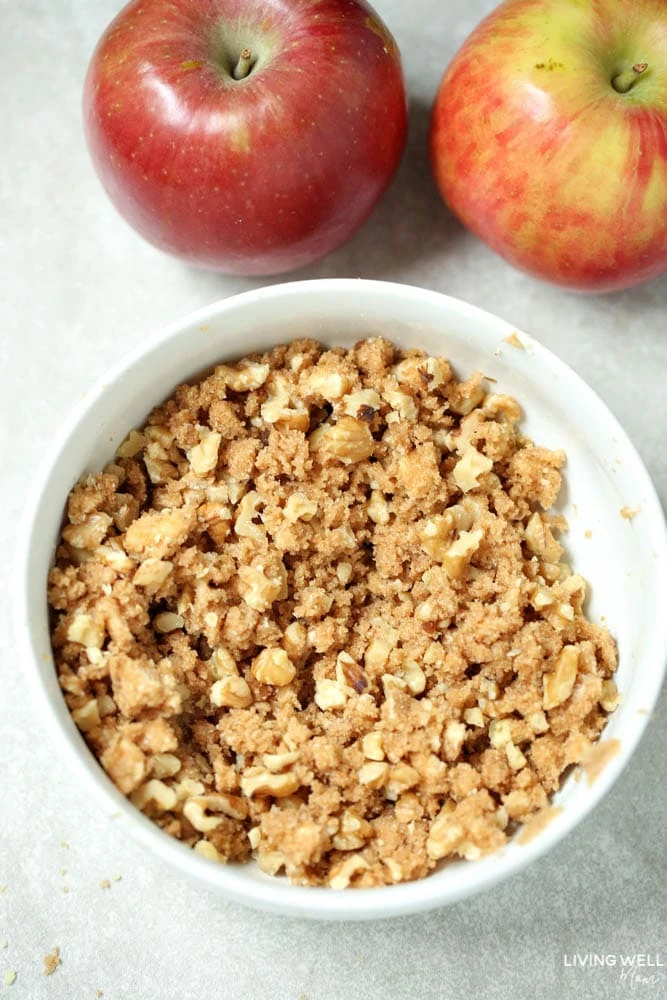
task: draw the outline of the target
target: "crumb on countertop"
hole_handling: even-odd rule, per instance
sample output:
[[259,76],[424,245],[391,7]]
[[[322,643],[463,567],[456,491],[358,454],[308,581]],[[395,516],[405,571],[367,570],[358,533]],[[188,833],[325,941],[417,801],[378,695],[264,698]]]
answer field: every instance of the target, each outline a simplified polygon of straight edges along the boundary
[[58,947],[54,947],[51,952],[44,956],[43,960],[44,968],[44,973],[47,977],[53,974],[61,963],[60,952]]
[[14,984],[17,978],[17,971],[14,969],[10,969],[5,973],[4,980],[5,985],[10,986]]
[[631,507],[626,505],[620,509],[620,513],[621,517],[627,520],[632,520],[639,514],[641,507]]

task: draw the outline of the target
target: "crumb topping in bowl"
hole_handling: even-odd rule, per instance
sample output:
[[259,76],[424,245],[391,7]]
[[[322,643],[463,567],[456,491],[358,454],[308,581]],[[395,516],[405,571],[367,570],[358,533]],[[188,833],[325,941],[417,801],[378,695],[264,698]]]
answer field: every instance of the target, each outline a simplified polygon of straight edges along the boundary
[[583,761],[620,698],[615,686],[616,646],[608,630],[588,621],[583,610],[587,583],[563,561],[563,516],[548,512],[557,498],[565,458],[522,437],[518,402],[490,388],[481,372],[458,380],[447,361],[372,338],[348,350],[301,340],[222,366],[194,385],[183,385],[122,443],[113,462],[100,474],[86,477],[72,490],[49,588],[57,669],[73,718],[116,786],[163,829],[214,861],[256,859],[262,869],[304,885],[373,886],[425,877],[442,858],[478,858],[501,846],[517,827],[544,810],[568,766]]

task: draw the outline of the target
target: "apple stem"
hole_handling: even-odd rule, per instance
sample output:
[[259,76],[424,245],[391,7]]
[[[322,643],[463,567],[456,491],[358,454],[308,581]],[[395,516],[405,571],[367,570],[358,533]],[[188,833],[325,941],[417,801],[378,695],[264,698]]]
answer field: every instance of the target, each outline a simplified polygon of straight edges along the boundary
[[241,80],[247,77],[250,71],[252,63],[252,54],[250,49],[246,47],[241,52],[238,61],[232,71],[232,75],[235,80]]
[[637,80],[645,73],[648,68],[648,63],[636,63],[630,69],[622,71],[612,78],[612,85],[616,91],[622,94],[629,92]]

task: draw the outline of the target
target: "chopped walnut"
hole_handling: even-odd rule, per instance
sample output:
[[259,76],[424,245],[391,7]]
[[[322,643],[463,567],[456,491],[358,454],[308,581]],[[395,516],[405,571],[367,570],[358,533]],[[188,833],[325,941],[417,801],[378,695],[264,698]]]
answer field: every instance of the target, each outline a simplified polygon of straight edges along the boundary
[[373,453],[374,441],[367,424],[362,420],[346,416],[342,416],[336,423],[324,425],[311,435],[311,448],[315,451],[322,451],[346,464],[356,463],[368,458]]
[[89,732],[101,725],[101,720],[98,701],[94,697],[77,709],[72,709],[72,715],[73,721],[82,732]]
[[479,486],[479,477],[493,469],[493,461],[473,448],[469,448],[455,465],[453,472],[455,482],[465,494]]
[[276,773],[258,768],[247,768],[241,780],[241,788],[244,794],[249,797],[258,796],[271,796],[275,798],[282,798],[293,794],[301,784],[295,774],[291,772],[283,773]]
[[341,685],[336,681],[324,678],[316,681],[316,690],[314,698],[315,703],[321,711],[329,711],[342,708],[345,706],[347,699],[345,692]]
[[461,532],[458,537],[447,549],[442,558],[443,565],[450,577],[457,580],[463,575],[464,570],[479,547],[483,534],[481,529],[468,532]]
[[572,692],[577,675],[580,655],[579,650],[576,646],[568,645],[562,648],[559,654],[553,671],[545,674],[543,678],[543,686],[544,690],[543,703],[544,709],[553,709],[567,700]]
[[130,797],[132,803],[140,809],[145,810],[149,803],[159,811],[164,812],[172,810],[176,805],[178,798],[174,789],[158,778],[152,778],[134,791]]
[[550,527],[536,511],[529,519],[525,529],[525,541],[530,552],[543,558],[549,563],[558,563],[563,553],[563,548],[555,540]]
[[199,476],[203,476],[214,471],[217,464],[222,435],[207,428],[198,428],[201,435],[201,442],[188,451],[188,457],[193,472]]
[[285,516],[290,522],[294,523],[299,520],[310,521],[317,514],[318,506],[316,502],[309,500],[305,494],[297,492],[290,496],[285,506]]
[[374,389],[361,389],[347,395],[343,400],[343,413],[360,420],[366,421],[371,420],[380,409],[382,402],[380,395]]
[[251,690],[246,680],[238,676],[226,676],[214,682],[210,691],[211,702],[218,707],[239,708],[246,708],[254,701]]
[[252,666],[252,674],[261,683],[282,687],[290,684],[296,674],[296,669],[285,650],[278,648],[267,648],[262,650],[254,660]]
[[383,761],[385,756],[382,744],[382,736],[381,732],[373,731],[366,734],[363,738],[362,742],[364,755],[370,760],[377,761]]

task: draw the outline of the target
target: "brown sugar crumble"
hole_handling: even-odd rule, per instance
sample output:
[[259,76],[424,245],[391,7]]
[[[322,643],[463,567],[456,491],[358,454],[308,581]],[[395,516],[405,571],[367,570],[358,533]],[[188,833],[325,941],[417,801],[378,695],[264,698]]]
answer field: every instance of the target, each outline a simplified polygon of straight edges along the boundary
[[518,430],[522,412],[515,399],[490,390],[481,373],[457,379],[447,360],[372,338],[348,350],[302,340],[219,367],[196,384],[179,386],[139,430],[132,430],[102,474],[85,476],[72,490],[49,586],[56,665],[67,703],[88,744],[118,788],[161,828],[215,862],[256,860],[262,870],[306,885],[375,886],[425,877],[443,858],[475,859],[502,846],[516,830],[546,809],[568,766],[583,761],[617,703],[615,642],[606,628],[587,621],[583,609],[587,583],[563,561],[563,517],[549,512],[559,492],[565,455],[533,444]]
[[59,948],[55,947],[52,952],[44,956],[43,960],[44,966],[44,974],[48,976],[53,974],[61,963]]

